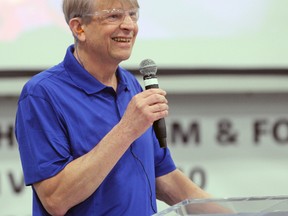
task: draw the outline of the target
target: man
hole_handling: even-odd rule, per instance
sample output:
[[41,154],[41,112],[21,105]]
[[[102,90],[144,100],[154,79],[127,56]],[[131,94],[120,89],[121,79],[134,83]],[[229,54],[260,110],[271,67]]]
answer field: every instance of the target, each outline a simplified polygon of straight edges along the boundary
[[139,13],[137,0],[63,0],[63,9],[66,20],[75,38],[75,46],[69,46],[63,62],[33,77],[24,87],[19,100],[16,121],[16,132],[26,184],[33,187],[33,215],[88,215],[150,215],[156,212],[156,198],[172,205],[190,197],[204,198],[209,196],[175,168],[169,149],[160,148],[151,125],[155,121],[168,115],[168,108],[165,91],[158,89],[153,89],[142,91],[140,85],[130,73],[119,66],[119,63],[129,58],[138,32],[137,24]]

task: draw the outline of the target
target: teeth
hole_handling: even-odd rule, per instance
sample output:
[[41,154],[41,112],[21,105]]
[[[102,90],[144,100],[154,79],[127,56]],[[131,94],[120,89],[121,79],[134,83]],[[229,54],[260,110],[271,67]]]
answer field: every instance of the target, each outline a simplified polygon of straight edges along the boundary
[[125,38],[113,38],[114,41],[119,42],[129,42],[132,40]]

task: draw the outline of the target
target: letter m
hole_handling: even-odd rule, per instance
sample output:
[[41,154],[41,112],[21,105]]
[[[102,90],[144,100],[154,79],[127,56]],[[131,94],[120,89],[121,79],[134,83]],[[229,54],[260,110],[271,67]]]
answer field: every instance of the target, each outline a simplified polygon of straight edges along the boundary
[[172,125],[172,144],[176,145],[177,141],[181,142],[185,145],[186,145],[190,144],[191,139],[194,144],[199,145],[200,143],[200,132],[199,125],[197,122],[193,122],[188,125],[188,128],[184,129],[183,129],[182,125],[178,122],[174,122]]

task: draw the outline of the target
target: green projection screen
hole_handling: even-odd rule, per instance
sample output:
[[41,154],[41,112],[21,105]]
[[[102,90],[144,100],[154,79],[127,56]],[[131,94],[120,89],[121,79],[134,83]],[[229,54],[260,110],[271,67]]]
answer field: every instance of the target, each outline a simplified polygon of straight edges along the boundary
[[[135,69],[144,58],[152,58],[160,67],[183,68],[195,68],[228,67],[233,68],[244,67],[248,68],[260,67],[287,68],[288,64],[288,0],[179,0],[175,1],[159,0],[139,0],[140,7],[139,34],[132,57],[122,65]],[[0,0],[0,70],[16,70],[45,68],[56,64],[63,59],[67,46],[73,43],[73,39],[68,27],[64,21],[60,0],[47,0],[43,1],[31,0]]]

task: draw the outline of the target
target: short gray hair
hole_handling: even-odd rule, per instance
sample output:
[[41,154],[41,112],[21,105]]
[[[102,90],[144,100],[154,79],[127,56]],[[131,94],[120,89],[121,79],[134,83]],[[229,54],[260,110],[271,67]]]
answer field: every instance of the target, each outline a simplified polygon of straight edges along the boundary
[[63,5],[62,7],[66,22],[69,24],[69,21],[73,18],[77,17],[81,17],[86,14],[90,14],[94,12],[95,0],[63,0]]
[[[80,17],[84,18],[84,15],[93,13],[95,9],[97,0],[63,0],[63,6],[62,6],[65,19],[68,25],[71,19],[76,17]],[[131,5],[134,7],[140,8],[137,0],[117,0],[123,4],[126,3],[132,4]],[[92,17],[86,17],[85,21],[89,23],[92,19]],[[116,0],[106,0],[106,1],[111,3],[115,1]]]

